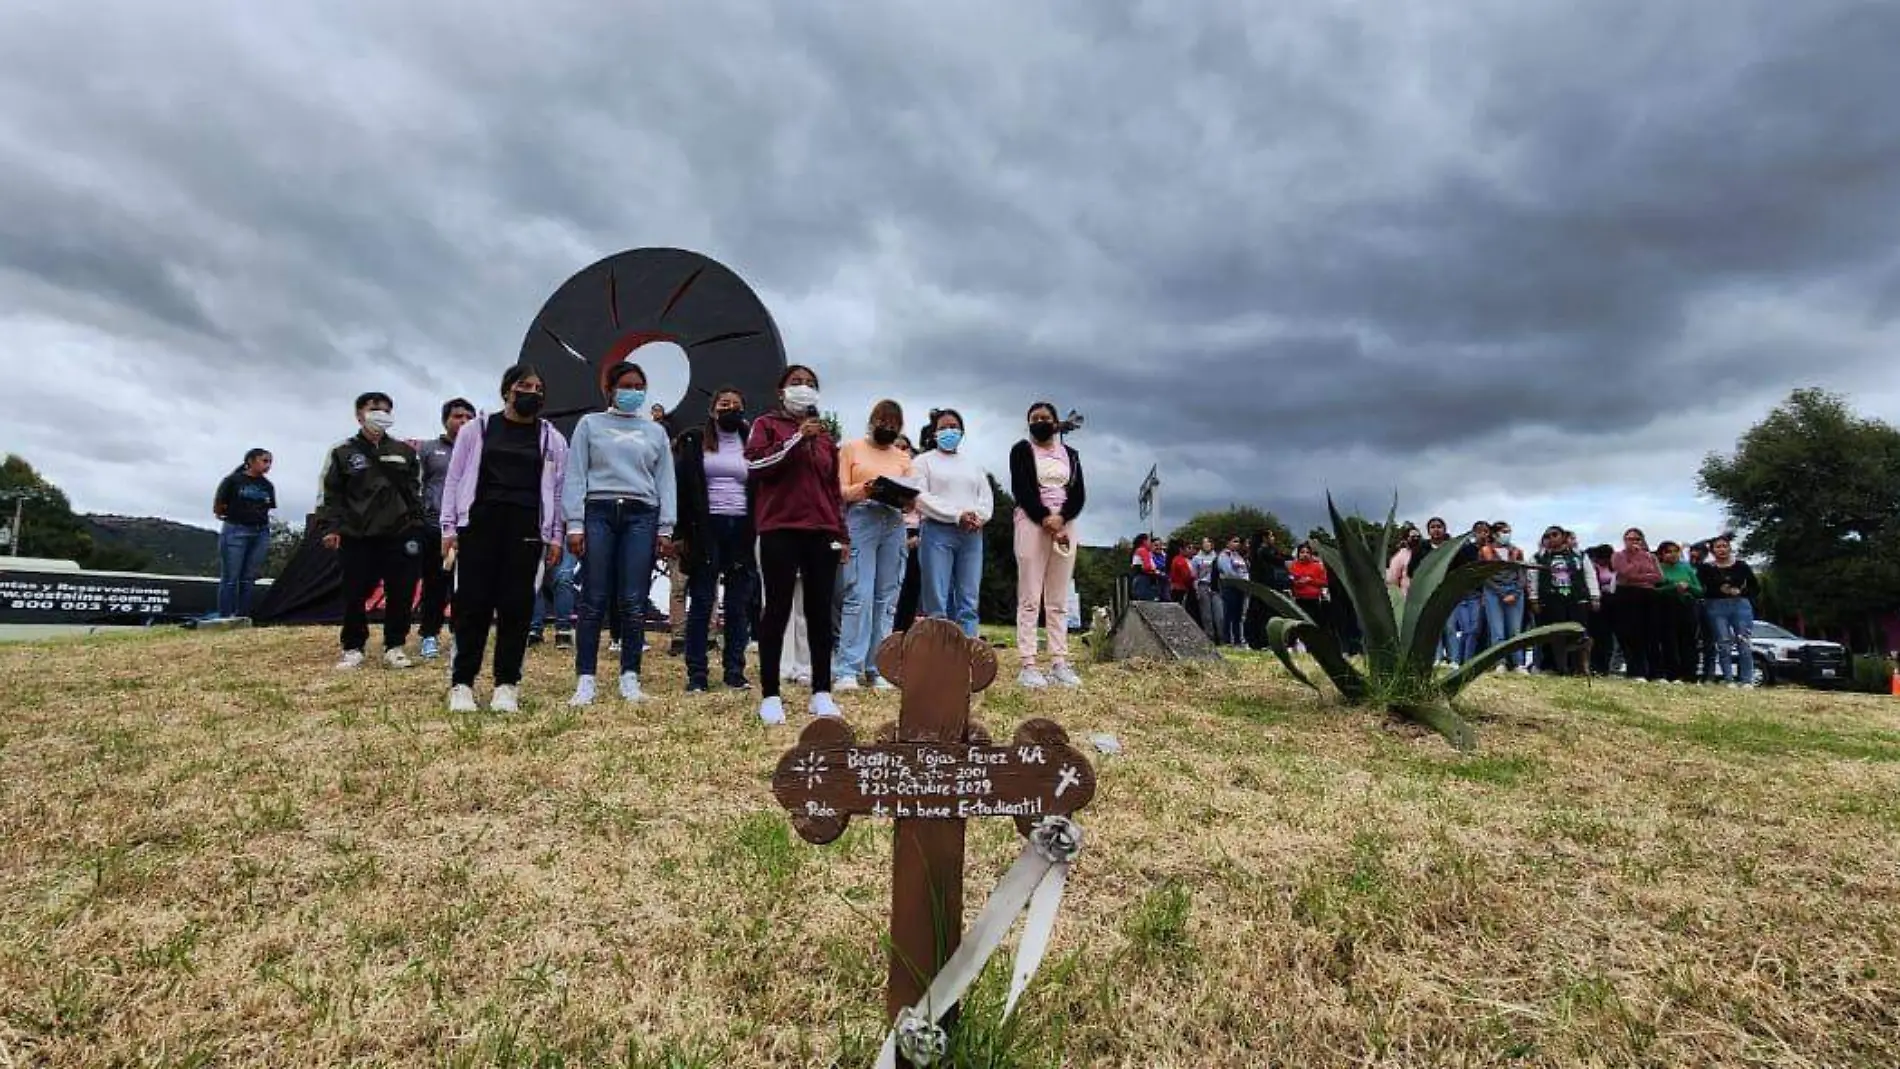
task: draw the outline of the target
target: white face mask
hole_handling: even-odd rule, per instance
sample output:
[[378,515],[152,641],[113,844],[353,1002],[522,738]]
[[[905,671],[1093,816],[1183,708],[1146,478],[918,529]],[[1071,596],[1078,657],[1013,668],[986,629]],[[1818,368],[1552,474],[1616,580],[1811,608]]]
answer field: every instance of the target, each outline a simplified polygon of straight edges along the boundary
[[820,404],[820,394],[816,387],[801,385],[787,386],[782,392],[786,408],[796,414],[816,411]]
[[381,410],[370,410],[363,414],[363,422],[366,427],[372,428],[382,433],[387,433],[394,424],[393,413]]

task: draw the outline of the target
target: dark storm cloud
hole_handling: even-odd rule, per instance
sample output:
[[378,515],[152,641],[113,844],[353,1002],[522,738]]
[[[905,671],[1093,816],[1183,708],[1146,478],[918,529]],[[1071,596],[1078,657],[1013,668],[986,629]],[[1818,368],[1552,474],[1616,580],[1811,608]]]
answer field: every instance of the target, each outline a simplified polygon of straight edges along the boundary
[[[1653,489],[1641,464],[1667,450],[1670,494],[1689,497],[1693,457],[1725,441],[1792,384],[1865,378],[1900,299],[1900,123],[1899,8],[1843,2],[1385,5],[877,4],[843,8],[729,1],[631,11],[612,5],[117,5],[10,10],[0,26],[0,338],[9,360],[51,320],[66,353],[111,346],[241,412],[228,436],[278,435],[280,464],[336,435],[337,410],[364,380],[406,388],[405,412],[445,391],[487,390],[541,301],[574,269],[628,245],[683,244],[724,259],[771,301],[795,357],[823,363],[829,395],[850,406],[884,393],[986,411],[995,464],[1028,399],[1051,396],[1090,415],[1084,446],[1109,528],[1124,524],[1139,476],[1160,461],[1171,516],[1240,499],[1315,518],[1322,486],[1380,509],[1394,490],[1421,504],[1516,478]],[[5,448],[67,455],[65,470],[90,479],[86,438],[57,443],[7,438]],[[117,448],[93,457],[112,479],[157,485]],[[119,434],[159,434],[171,413],[128,413]],[[48,405],[86,403],[51,384]]]

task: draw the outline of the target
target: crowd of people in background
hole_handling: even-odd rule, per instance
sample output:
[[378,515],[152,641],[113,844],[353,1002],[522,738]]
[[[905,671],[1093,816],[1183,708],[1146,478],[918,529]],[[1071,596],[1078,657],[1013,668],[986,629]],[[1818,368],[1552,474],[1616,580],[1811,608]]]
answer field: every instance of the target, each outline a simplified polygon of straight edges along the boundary
[[[757,639],[761,720],[783,723],[785,683],[809,686],[812,715],[840,716],[835,693],[891,686],[875,664],[880,645],[919,616],[951,621],[975,637],[985,529],[995,512],[990,473],[963,449],[967,427],[955,408],[932,409],[913,445],[897,401],[877,401],[858,435],[836,436],[820,415],[819,376],[806,365],[788,366],[770,402],[755,414],[739,389],[717,390],[704,425],[674,430],[667,412],[647,403],[645,370],[626,360],[607,370],[602,410],[582,415],[570,440],[542,415],[546,388],[536,368],[520,363],[503,374],[495,412],[456,397],[440,406],[440,434],[420,441],[394,437],[394,402],[377,391],[356,398],[357,432],[325,454],[313,532],[338,558],[343,598],[339,669],[366,662],[369,594],[383,589],[383,664],[411,668],[406,646],[413,623],[423,660],[439,659],[444,621],[452,628],[449,709],[476,711],[475,685],[493,635],[491,711],[518,711],[524,658],[552,618],[557,649],[574,655],[573,707],[593,705],[604,629],[622,701],[639,703],[655,572],[665,572],[674,591],[672,652],[684,658],[687,693],[709,692],[716,627],[723,688],[750,692],[745,651]],[[1633,527],[1617,546],[1580,547],[1575,532],[1552,526],[1527,550],[1506,521],[1478,521],[1458,537],[1439,518],[1400,527],[1385,580],[1402,598],[1433,551],[1450,546],[1449,569],[1504,562],[1456,605],[1439,643],[1439,660],[1455,667],[1541,623],[1582,624],[1589,640],[1511,651],[1501,671],[1608,675],[1670,683],[1755,681],[1748,641],[1759,584],[1728,538],[1655,545]],[[1238,580],[1277,590],[1354,653],[1363,645],[1357,619],[1310,542],[1287,547],[1266,530],[1157,547],[1147,534],[1135,538],[1128,568],[1132,598],[1179,601],[1217,644],[1263,648],[1272,607]],[[1067,608],[1077,549],[1072,527],[1087,502],[1082,464],[1052,403],[1038,401],[1025,411],[1025,435],[1009,450],[1021,687],[1080,686],[1068,648]],[[269,540],[271,454],[256,448],[220,483],[220,616],[245,616]]]
[[[1585,627],[1587,642],[1554,641],[1505,655],[1500,671],[1609,675],[1615,668],[1631,679],[1674,684],[1707,683],[1754,686],[1754,662],[1748,643],[1759,586],[1751,567],[1737,556],[1729,535],[1691,543],[1664,541],[1652,548],[1642,529],[1624,531],[1621,546],[1580,547],[1575,531],[1549,526],[1529,550],[1517,544],[1509,521],[1479,521],[1455,539],[1444,519],[1432,518],[1422,532],[1412,523],[1400,526],[1384,579],[1402,598],[1433,551],[1450,546],[1449,570],[1487,562],[1504,563],[1457,603],[1439,641],[1440,663],[1458,667],[1496,643],[1507,641],[1535,626],[1571,622]],[[1234,533],[1220,545],[1205,537],[1197,548],[1177,539],[1157,551],[1149,535],[1136,536],[1128,567],[1132,598],[1179,601],[1217,644],[1263,648],[1272,607],[1231,580],[1251,580],[1286,595],[1314,622],[1333,631],[1348,653],[1361,652],[1363,640],[1350,600],[1333,596],[1332,579],[1310,541],[1284,550],[1273,531],[1263,531],[1246,540]]]
[[[717,627],[723,688],[750,692],[746,652],[756,638],[761,721],[783,723],[785,683],[808,686],[812,716],[841,716],[834,694],[864,688],[891,689],[875,663],[882,642],[920,617],[944,619],[976,637],[985,529],[996,511],[990,472],[965,450],[966,422],[955,408],[932,409],[914,446],[897,401],[881,400],[870,411],[863,435],[836,436],[821,416],[818,374],[791,364],[758,412],[737,388],[716,390],[705,425],[675,430],[669,413],[647,403],[645,370],[627,360],[607,369],[602,410],[581,415],[569,440],[545,416],[545,383],[535,367],[518,363],[503,374],[494,412],[457,397],[441,405],[438,436],[398,439],[392,399],[377,391],[355,399],[356,432],[325,454],[312,531],[338,557],[342,594],[339,670],[356,670],[367,662],[370,594],[382,589],[382,664],[397,670],[414,666],[406,648],[413,625],[423,661],[442,657],[441,630],[450,627],[448,708],[477,712],[476,684],[493,638],[491,712],[518,712],[524,660],[552,620],[556,649],[573,654],[576,708],[600,700],[599,651],[606,630],[620,699],[639,703],[655,571],[667,573],[674,593],[675,652],[683,656],[688,694],[711,690],[711,654]],[[1032,403],[1009,459],[1018,586],[1016,636],[1024,688],[1081,685],[1067,646],[1068,597],[1076,547],[1072,526],[1087,502],[1082,463],[1052,402]],[[215,509],[224,523],[220,615],[244,616],[269,538],[270,454],[254,449],[217,490]]]

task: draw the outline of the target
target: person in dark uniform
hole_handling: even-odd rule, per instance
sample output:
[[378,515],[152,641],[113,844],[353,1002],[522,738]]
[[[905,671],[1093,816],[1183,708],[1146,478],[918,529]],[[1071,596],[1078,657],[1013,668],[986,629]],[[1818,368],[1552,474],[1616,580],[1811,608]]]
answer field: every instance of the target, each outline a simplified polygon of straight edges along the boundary
[[360,431],[331,449],[324,460],[315,515],[322,546],[339,552],[344,603],[339,670],[360,668],[369,634],[366,603],[380,582],[384,595],[384,664],[393,669],[413,666],[403,649],[410,629],[424,523],[420,466],[415,449],[387,433],[393,424],[393,403],[386,393],[369,392],[359,396],[354,405]]

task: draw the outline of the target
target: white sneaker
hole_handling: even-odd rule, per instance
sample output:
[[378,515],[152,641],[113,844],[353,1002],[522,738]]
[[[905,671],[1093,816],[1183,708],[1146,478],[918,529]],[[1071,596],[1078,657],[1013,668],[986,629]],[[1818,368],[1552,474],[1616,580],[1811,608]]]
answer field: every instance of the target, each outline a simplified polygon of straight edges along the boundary
[[808,687],[813,679],[809,672],[798,672],[791,675],[786,681],[795,685]]
[[815,717],[842,718],[841,711],[830,693],[826,692],[819,692],[812,695],[810,706],[810,713]]
[[856,675],[835,675],[832,685],[833,692],[854,691],[860,689],[860,683]]
[[489,711],[497,713],[519,713],[519,696],[518,687],[513,685],[497,685],[491,697]]
[[757,713],[765,725],[781,725],[785,723],[785,716],[781,697],[775,696],[763,699]]
[[618,653],[621,648],[621,642],[618,640],[613,640],[610,643],[608,648],[609,652]]
[[592,704],[596,696],[596,677],[591,675],[578,676],[576,689],[569,703],[572,707],[584,707]]
[[1728,682],[1725,686],[1729,689],[1741,689],[1741,684],[1734,682]]
[[1049,679],[1058,686],[1069,688],[1077,688],[1081,686],[1082,680],[1069,664],[1064,663],[1055,665],[1049,675]]
[[403,649],[399,647],[386,650],[383,656],[383,662],[388,669],[407,669],[413,667],[413,663],[407,656]]
[[1043,689],[1049,686],[1049,679],[1038,669],[1034,667],[1024,667],[1017,678],[1018,686],[1028,689]]
[[439,655],[439,640],[435,637],[425,637],[420,640],[419,653],[426,660],[436,660]]
[[358,668],[365,662],[365,656],[362,650],[344,650],[341,655],[335,667],[339,670],[353,670]]
[[452,713],[472,713],[478,711],[478,707],[474,693],[471,687],[464,685],[455,685],[450,688],[448,710]]
[[644,700],[644,696],[641,690],[639,677],[637,673],[629,671],[621,673],[619,680],[619,687],[621,696],[625,701],[637,703]]
[[882,676],[878,676],[873,679],[872,689],[880,691],[893,691],[898,689],[896,686]]
[[1515,669],[1516,674],[1527,675],[1531,674],[1532,670],[1528,665],[1518,665]]

